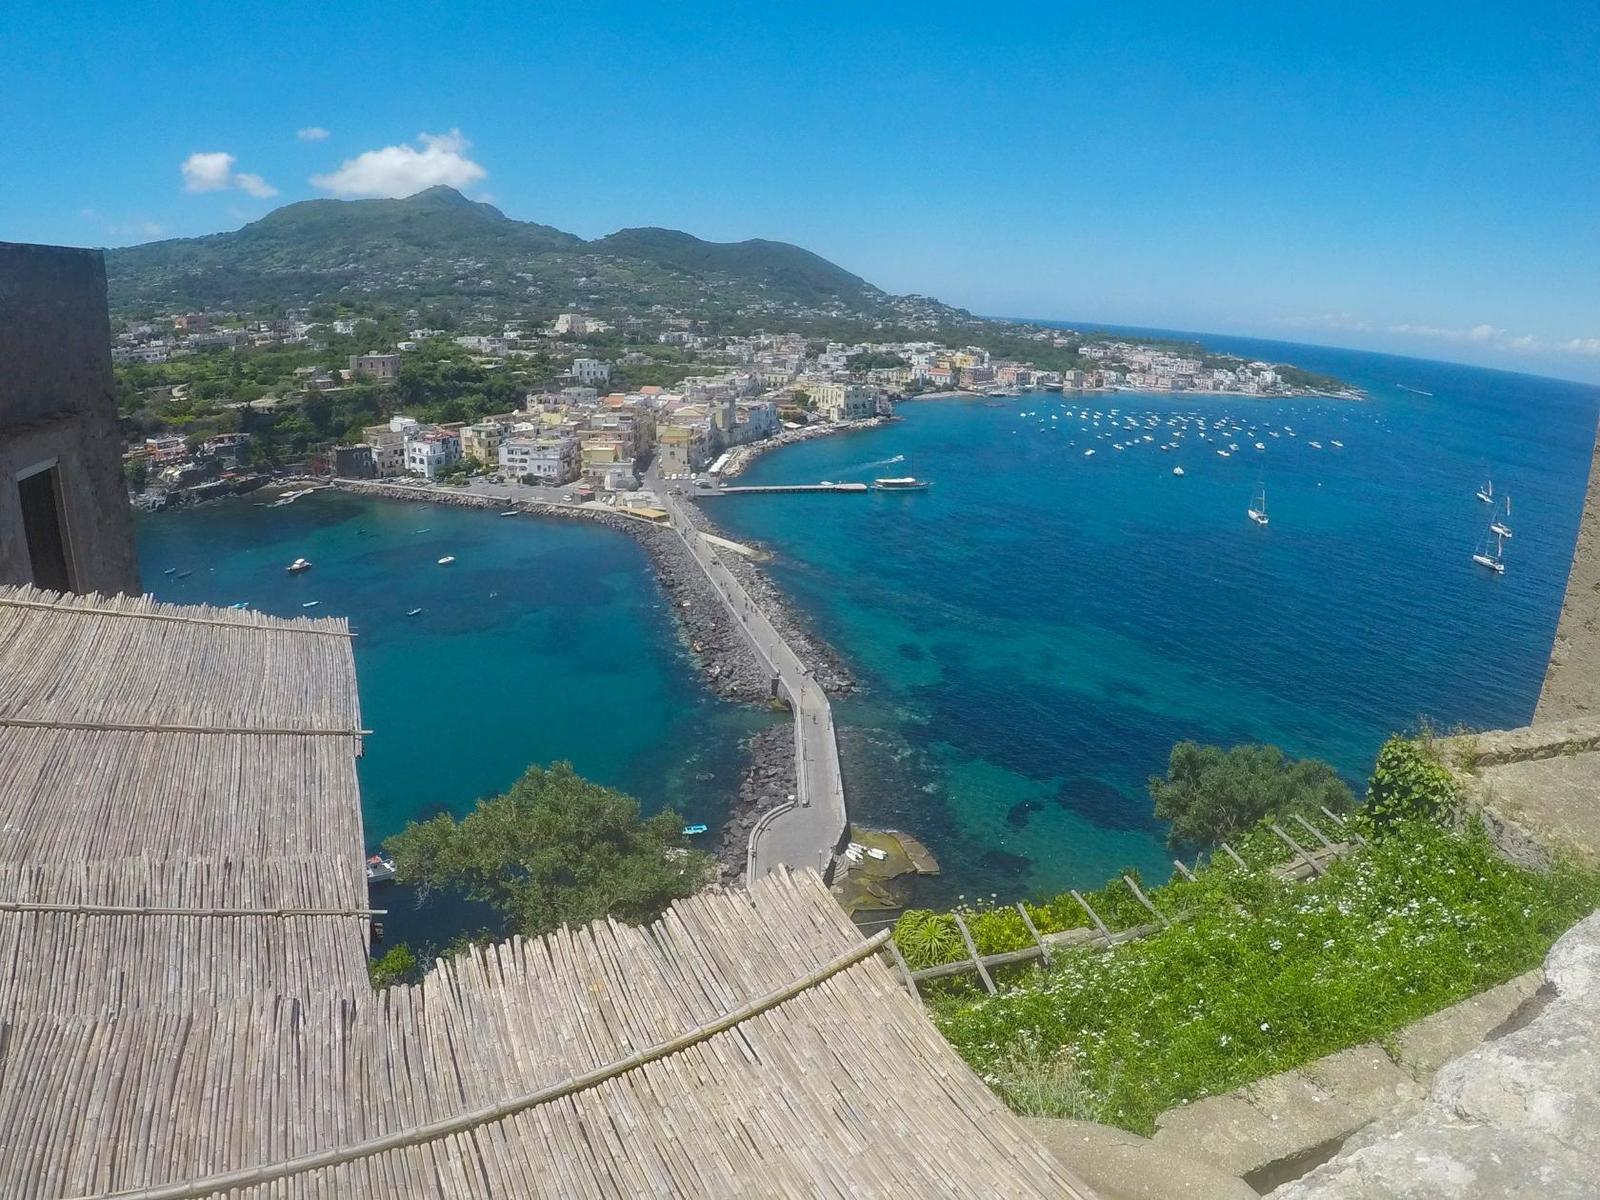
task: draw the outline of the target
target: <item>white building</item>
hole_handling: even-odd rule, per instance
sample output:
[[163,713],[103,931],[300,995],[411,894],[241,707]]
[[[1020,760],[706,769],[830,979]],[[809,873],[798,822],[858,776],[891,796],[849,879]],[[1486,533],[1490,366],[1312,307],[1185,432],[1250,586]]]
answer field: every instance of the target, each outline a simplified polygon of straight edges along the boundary
[[502,471],[519,480],[531,476],[542,483],[559,485],[572,481],[579,473],[580,447],[576,439],[563,436],[540,436],[524,433],[517,433],[503,441],[499,448],[499,460]]
[[420,428],[407,436],[405,443],[405,468],[408,473],[420,475],[432,481],[441,469],[460,460],[462,456],[461,441],[456,432],[434,428]]
[[830,382],[815,386],[811,393],[818,409],[828,419],[836,421],[865,419],[876,416],[878,409],[878,389],[854,383]]
[[575,358],[571,366],[571,375],[579,383],[585,385],[609,381],[611,373],[611,363],[591,358]]

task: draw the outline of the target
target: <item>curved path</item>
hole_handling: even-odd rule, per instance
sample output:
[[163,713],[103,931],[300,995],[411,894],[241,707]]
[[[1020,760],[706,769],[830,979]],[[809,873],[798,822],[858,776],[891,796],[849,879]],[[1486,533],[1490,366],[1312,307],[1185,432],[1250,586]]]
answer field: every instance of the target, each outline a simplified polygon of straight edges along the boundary
[[825,874],[846,830],[847,816],[833,716],[827,695],[755,601],[687,517],[682,500],[672,495],[667,484],[651,472],[647,482],[653,487],[674,528],[741,627],[760,660],[777,680],[779,693],[787,699],[795,716],[796,800],[769,811],[752,829],[746,878],[753,881],[780,865],[813,869]]

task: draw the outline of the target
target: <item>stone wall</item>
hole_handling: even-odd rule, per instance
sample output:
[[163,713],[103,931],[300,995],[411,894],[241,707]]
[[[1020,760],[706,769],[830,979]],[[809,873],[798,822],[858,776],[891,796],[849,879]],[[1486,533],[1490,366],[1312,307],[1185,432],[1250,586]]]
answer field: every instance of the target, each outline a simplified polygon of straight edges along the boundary
[[131,513],[121,466],[121,441],[115,405],[103,255],[98,251],[0,243],[0,583],[34,583],[32,562],[23,535],[17,478],[49,462],[55,464],[70,572],[76,591],[139,592]]
[[1584,512],[1581,519],[1561,615],[1534,719],[1536,723],[1591,714],[1600,714],[1600,440],[1597,441],[1588,481]]

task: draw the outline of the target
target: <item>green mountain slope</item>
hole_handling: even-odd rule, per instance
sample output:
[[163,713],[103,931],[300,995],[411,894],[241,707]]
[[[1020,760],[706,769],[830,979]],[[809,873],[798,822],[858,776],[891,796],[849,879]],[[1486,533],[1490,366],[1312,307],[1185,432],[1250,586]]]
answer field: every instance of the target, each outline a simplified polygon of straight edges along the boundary
[[792,244],[760,240],[714,244],[668,229],[630,229],[590,242],[551,227],[509,218],[490,205],[468,200],[451,188],[435,187],[401,200],[314,200],[287,205],[234,232],[157,242],[106,252],[112,309],[126,315],[199,307],[247,311],[333,299],[378,301],[407,305],[448,301],[477,310],[570,308],[640,310],[656,305],[688,309],[766,311],[785,309],[878,315],[891,298],[850,272]]

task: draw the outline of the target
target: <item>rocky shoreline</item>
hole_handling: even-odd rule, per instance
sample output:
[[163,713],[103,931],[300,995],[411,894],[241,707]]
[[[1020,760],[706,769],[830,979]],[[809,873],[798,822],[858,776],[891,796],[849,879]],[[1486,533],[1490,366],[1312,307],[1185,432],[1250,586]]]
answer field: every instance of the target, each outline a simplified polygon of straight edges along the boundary
[[751,831],[763,814],[793,797],[797,787],[793,724],[785,721],[754,734],[749,743],[750,764],[741,780],[736,801],[721,832],[713,853],[719,868],[719,879],[724,885],[742,882],[746,869]]

